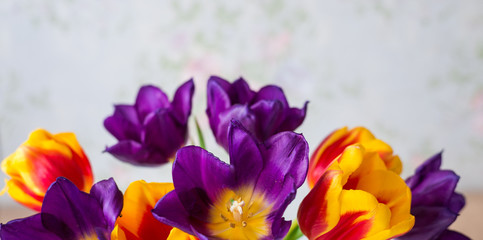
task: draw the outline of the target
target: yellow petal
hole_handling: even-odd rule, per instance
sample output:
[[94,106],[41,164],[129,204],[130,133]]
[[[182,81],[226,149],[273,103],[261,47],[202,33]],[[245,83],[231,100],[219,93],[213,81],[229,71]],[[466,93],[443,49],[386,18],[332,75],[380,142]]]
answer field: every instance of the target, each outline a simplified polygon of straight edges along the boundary
[[167,240],[196,240],[197,238],[191,235],[184,232],[177,228],[173,228],[170,232],[169,236],[168,236]]

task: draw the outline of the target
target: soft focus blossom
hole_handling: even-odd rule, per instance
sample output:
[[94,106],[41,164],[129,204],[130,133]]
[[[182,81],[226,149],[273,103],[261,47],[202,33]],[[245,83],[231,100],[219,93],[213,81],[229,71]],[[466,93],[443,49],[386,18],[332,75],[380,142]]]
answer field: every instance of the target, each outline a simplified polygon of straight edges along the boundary
[[89,194],[81,191],[70,181],[61,177],[54,182],[46,193],[42,207],[41,212],[30,217],[10,221],[6,224],[0,224],[0,239],[13,240],[52,240],[97,239],[109,239],[112,230],[117,217],[121,211],[123,203],[123,197],[113,179],[105,180],[99,182],[93,185]]
[[201,239],[281,239],[286,234],[290,227],[290,221],[285,221],[282,216],[287,206],[295,196],[296,190],[304,181],[308,166],[308,145],[303,136],[292,132],[285,132],[274,135],[261,145],[240,123],[233,121],[230,127],[228,138],[230,161],[230,165],[223,162],[202,148],[192,146],[184,147],[178,151],[173,167],[173,179],[175,189],[163,197],[157,204],[152,213],[162,222],[171,225],[196,236]]
[[411,195],[410,189],[399,175],[388,169],[378,153],[367,151],[360,143],[348,147],[332,162],[300,205],[298,213],[298,219],[301,231],[310,239],[320,240],[325,239],[387,239],[401,235],[410,230],[414,223],[414,217],[410,215]]
[[83,191],[89,191],[93,182],[93,175],[89,161],[82,149],[73,133],[67,133],[51,134],[45,130],[41,129],[37,129],[30,134],[28,140],[21,145],[15,152],[2,161],[1,168],[11,179],[7,180],[5,189],[14,200],[32,209],[39,211],[45,194],[50,185],[59,177],[63,176],[67,178]]
[[208,81],[207,90],[207,113],[212,130],[218,143],[228,151],[228,136],[227,134],[231,119],[236,119],[260,141],[264,141],[277,133],[284,131],[292,131],[302,124],[306,114],[307,102],[302,109],[290,107],[286,99],[282,89],[277,86],[269,85],[262,88],[257,92],[251,90],[245,80],[241,78],[232,83],[213,75]]
[[116,222],[116,227],[111,236],[112,240],[146,240],[179,239],[185,239],[194,240],[196,238],[179,230],[173,229],[173,227],[164,224],[155,219],[151,212],[158,200],[162,198],[165,194],[174,189],[173,183],[147,183],[143,180],[131,182],[124,195],[124,206],[122,210],[121,215]]
[[120,160],[137,165],[158,165],[167,162],[174,157],[177,150],[184,145],[187,140],[187,127],[188,121],[191,111],[191,103],[194,90],[194,85],[193,80],[189,80],[177,89],[177,90],[171,103],[165,93],[158,88],[150,85],[142,87],[139,91],[134,105],[115,105],[115,109],[113,115],[105,119],[104,126],[119,142],[115,145],[107,148],[106,151],[110,153]]
[[378,153],[379,157],[383,160],[387,168],[395,173],[400,174],[402,170],[402,164],[398,156],[393,154],[392,148],[384,142],[375,138],[373,134],[367,129],[363,127],[357,127],[350,130],[346,127],[336,130],[326,137],[321,143],[311,156],[310,160],[309,169],[307,180],[310,187],[313,187],[317,181],[322,175],[330,164],[343,152],[346,147],[357,143],[362,145],[366,152],[373,152]]
[[441,170],[442,153],[438,153],[429,159],[415,170],[415,174],[407,179],[406,181],[412,192],[411,214],[415,216],[416,219],[414,228],[408,233],[397,239],[412,240],[440,239],[465,240],[469,238],[459,233],[447,229],[457,218],[458,214],[465,204],[464,196],[454,191],[459,180],[459,176],[450,170]]

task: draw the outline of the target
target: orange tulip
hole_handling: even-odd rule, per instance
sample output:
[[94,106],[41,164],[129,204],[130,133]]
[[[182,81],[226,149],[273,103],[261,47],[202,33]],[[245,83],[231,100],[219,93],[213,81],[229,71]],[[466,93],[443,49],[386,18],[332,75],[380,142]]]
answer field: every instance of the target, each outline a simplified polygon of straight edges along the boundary
[[6,186],[2,192],[8,192],[11,197],[18,202],[32,209],[39,211],[45,194],[50,185],[59,177],[63,176],[73,182],[77,187],[83,191],[88,192],[93,184],[93,175],[89,161],[75,137],[74,133],[61,133],[53,135],[42,129],[37,129],[31,133],[27,141],[22,144],[15,152],[3,160],[1,167],[4,172],[12,178],[6,181]]
[[375,138],[373,134],[367,129],[363,127],[357,127],[350,130],[346,127],[344,127],[333,132],[324,139],[312,155],[309,162],[309,168],[307,177],[308,185],[312,188],[328,167],[344,150],[347,147],[354,144],[360,144],[364,147],[366,152],[374,152],[378,154],[388,169],[399,175],[402,170],[402,164],[398,156],[393,154],[392,148],[384,142]]
[[366,150],[362,144],[355,144],[348,147],[328,166],[313,188],[301,203],[298,213],[298,219],[301,231],[311,240],[338,239],[367,239],[382,240],[399,236],[409,231],[414,226],[414,216],[410,215],[411,197],[411,191],[402,178],[393,171],[388,168],[386,163],[378,153]]
[[143,180],[139,180],[131,183],[128,187],[124,195],[124,206],[120,216],[116,222],[116,226],[111,235],[111,239],[116,240],[138,240],[163,239],[172,240],[176,239],[183,240],[193,240],[198,239],[193,236],[183,232],[180,230],[164,224],[155,219],[151,212],[158,200],[162,198],[167,193],[174,189],[173,183],[147,183]]

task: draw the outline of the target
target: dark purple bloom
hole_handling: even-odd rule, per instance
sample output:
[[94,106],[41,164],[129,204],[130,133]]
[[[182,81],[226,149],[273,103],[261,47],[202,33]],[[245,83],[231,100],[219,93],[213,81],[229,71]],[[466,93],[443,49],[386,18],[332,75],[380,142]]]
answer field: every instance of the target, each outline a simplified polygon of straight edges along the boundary
[[397,239],[412,240],[410,239],[425,240],[445,240],[443,239],[465,240],[469,238],[459,233],[447,229],[456,219],[460,211],[465,205],[464,195],[454,192],[460,177],[451,170],[440,170],[442,159],[442,153],[440,152],[427,160],[427,161],[417,168],[415,174],[407,179],[406,182],[411,189],[412,195],[411,214],[415,216],[415,224],[412,230]]
[[173,181],[175,189],[166,195],[157,203],[153,212],[154,216],[163,223],[176,227],[201,239],[226,239],[236,237],[247,239],[281,239],[286,234],[290,227],[290,221],[286,221],[282,216],[288,204],[294,199],[296,190],[304,181],[308,167],[308,144],[302,135],[291,132],[283,132],[273,136],[263,143],[259,143],[239,122],[233,121],[230,126],[228,138],[230,161],[230,165],[223,162],[202,148],[192,146],[184,147],[178,151],[173,167]]
[[191,104],[194,91],[194,85],[193,80],[189,80],[177,89],[172,102],[171,103],[165,93],[158,88],[150,85],[141,87],[139,91],[134,105],[115,105],[115,110],[112,116],[105,119],[104,124],[105,128],[119,141],[116,145],[106,148],[106,151],[110,153],[120,160],[136,165],[158,165],[168,162],[175,154],[178,149],[184,145],[187,139],[187,125],[191,110]]
[[28,240],[57,239],[61,240],[88,239],[109,239],[116,220],[120,213],[123,205],[123,197],[113,179],[105,180],[99,182],[93,185],[89,194],[81,191],[71,182],[65,178],[60,177],[51,185],[46,194],[42,205],[41,212],[33,216],[21,219],[13,220],[5,224],[0,224],[0,239],[9,239],[13,240],[17,239]]
[[257,92],[252,91],[244,79],[240,78],[231,84],[227,81],[213,75],[208,81],[207,90],[207,113],[212,130],[218,143],[228,151],[228,141],[227,134],[231,119],[236,119],[260,141],[264,141],[277,133],[285,131],[293,131],[303,122],[306,114],[307,101],[303,108],[291,108],[281,88],[273,85],[269,85],[262,88]]

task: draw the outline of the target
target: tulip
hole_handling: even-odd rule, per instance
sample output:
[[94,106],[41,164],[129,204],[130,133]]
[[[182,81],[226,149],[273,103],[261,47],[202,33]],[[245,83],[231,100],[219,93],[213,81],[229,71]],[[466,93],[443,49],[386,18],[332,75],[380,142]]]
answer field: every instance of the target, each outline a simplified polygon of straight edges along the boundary
[[212,76],[208,81],[207,88],[207,108],[206,112],[208,116],[210,125],[217,142],[228,151],[228,130],[231,120],[234,119],[242,123],[244,127],[248,130],[260,141],[264,141],[276,134],[285,131],[292,131],[302,124],[305,118],[307,107],[307,101],[302,109],[290,107],[283,91],[280,87],[272,85],[265,86],[257,92],[251,90],[245,80],[241,78],[231,84],[225,80],[216,76]]
[[282,217],[287,206],[295,196],[297,188],[303,184],[308,166],[308,145],[303,136],[292,132],[285,132],[272,136],[262,146],[239,122],[233,121],[230,126],[229,133],[229,146],[230,164],[227,164],[202,148],[190,146],[180,149],[173,164],[173,178],[174,190],[165,195],[156,205],[153,211],[154,216],[160,221],[180,229],[201,239],[246,239],[250,240],[265,239],[282,239],[287,233],[291,224]]
[[301,230],[310,240],[337,239],[387,239],[399,236],[409,231],[414,224],[414,217],[410,214],[411,198],[411,191],[399,175],[388,169],[385,163],[377,153],[368,151],[359,143],[348,147],[330,164],[309,193],[301,203],[298,212],[298,220]]
[[124,195],[124,206],[121,213],[121,217],[118,218],[116,222],[116,227],[111,236],[111,240],[133,240],[166,239],[188,239],[192,240],[196,239],[195,237],[185,233],[168,225],[162,223],[155,219],[151,212],[157,201],[174,188],[173,183],[147,183],[142,180],[130,183]]
[[77,239],[109,239],[111,232],[114,228],[114,224],[121,211],[123,204],[123,199],[122,195],[113,179],[103,180],[93,185],[89,194],[81,191],[71,182],[65,178],[59,177],[51,186],[47,192],[42,207],[41,212],[32,216],[21,219],[13,220],[5,224],[0,224],[0,239],[17,240],[54,240]]
[[373,134],[367,129],[363,127],[357,127],[350,130],[346,127],[336,130],[326,137],[311,156],[309,165],[309,169],[307,179],[309,187],[313,187],[317,181],[324,173],[329,165],[343,152],[345,148],[356,143],[360,144],[364,147],[366,152],[374,152],[378,154],[388,169],[399,175],[402,170],[402,164],[398,156],[393,154],[393,150],[387,143],[375,138]]
[[141,87],[139,91],[134,105],[115,105],[115,109],[113,115],[106,118],[104,122],[105,127],[119,142],[113,146],[107,147],[105,151],[108,152],[120,160],[126,162],[136,165],[159,165],[170,161],[174,156],[177,150],[184,145],[187,140],[187,131],[188,121],[191,111],[191,102],[194,91],[194,85],[193,80],[189,80],[179,87],[176,92],[171,103],[165,93],[159,88],[150,85]]
[[456,219],[465,204],[465,199],[463,195],[455,192],[456,186],[459,180],[459,176],[452,170],[441,170],[442,154],[441,152],[429,158],[429,159],[416,169],[415,174],[407,179],[406,181],[412,192],[411,214],[415,216],[415,225],[412,230],[398,239],[402,240],[437,239],[469,240],[469,238],[460,233],[447,229]]
[[27,141],[22,144],[15,152],[3,160],[1,167],[6,174],[12,178],[7,181],[5,189],[14,200],[36,211],[40,211],[43,199],[48,188],[57,178],[62,176],[67,178],[83,191],[88,192],[92,186],[93,180],[93,175],[89,161],[75,137],[74,133],[67,133],[51,134],[45,130],[41,129],[37,129],[31,133]]

